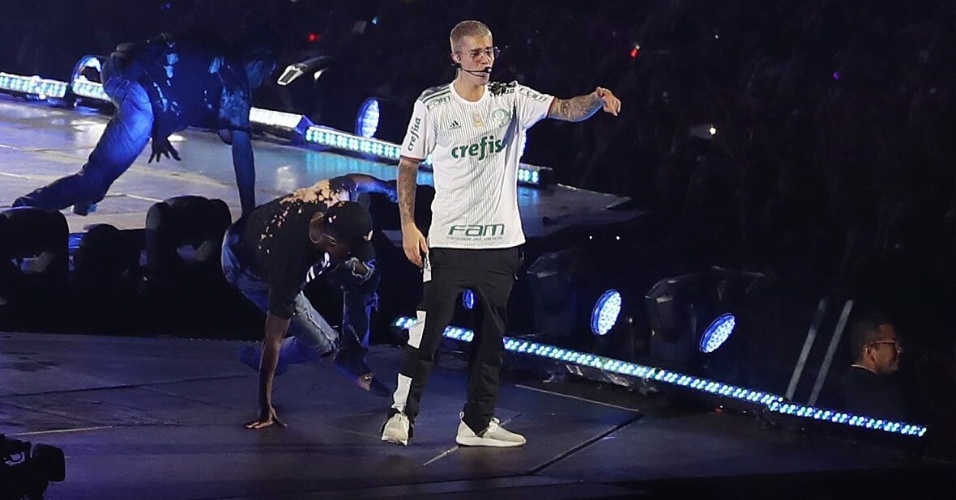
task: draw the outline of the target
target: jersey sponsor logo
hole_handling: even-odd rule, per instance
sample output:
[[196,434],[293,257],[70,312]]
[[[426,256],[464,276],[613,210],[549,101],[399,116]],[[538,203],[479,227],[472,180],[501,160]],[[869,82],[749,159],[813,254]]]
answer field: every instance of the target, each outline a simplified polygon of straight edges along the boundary
[[449,127],[449,130],[461,129],[461,126],[457,120],[453,120]]
[[500,239],[504,237],[505,231],[505,224],[478,224],[456,225],[450,226],[447,236],[451,239],[463,240],[476,239]]
[[482,160],[488,157],[492,154],[500,152],[504,149],[504,144],[502,140],[497,140],[494,135],[484,136],[480,139],[481,140],[471,144],[451,147],[451,156],[456,159],[472,157],[477,157],[478,160]]
[[416,117],[411,128],[409,133],[410,137],[408,145],[406,149],[409,151],[413,151],[415,145],[419,138],[419,133],[421,122],[421,117]]
[[430,111],[437,106],[441,104],[446,103],[451,101],[451,97],[446,95],[447,96],[432,99],[425,102],[426,109]]

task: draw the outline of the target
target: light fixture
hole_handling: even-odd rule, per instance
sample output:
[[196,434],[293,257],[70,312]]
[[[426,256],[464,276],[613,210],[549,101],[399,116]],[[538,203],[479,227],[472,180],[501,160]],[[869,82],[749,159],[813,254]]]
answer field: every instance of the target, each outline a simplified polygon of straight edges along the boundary
[[734,315],[730,313],[726,313],[719,316],[710,323],[701,336],[699,343],[699,348],[702,353],[708,354],[717,350],[733,333],[736,323],[736,319]]
[[470,289],[466,289],[462,294],[462,304],[466,310],[473,310],[475,306],[476,301],[474,292]]
[[32,76],[30,77],[0,72],[0,91],[4,91],[27,95],[33,97],[43,100],[50,98],[62,98],[66,95],[67,87],[65,83],[54,80],[40,78],[39,76]]
[[591,313],[590,322],[591,332],[595,335],[604,336],[615,326],[622,309],[622,298],[621,293],[614,289],[609,289],[603,293],[595,303]]
[[380,104],[378,99],[371,97],[364,100],[360,107],[356,118],[355,129],[356,135],[365,138],[373,138],[378,130],[380,114]]

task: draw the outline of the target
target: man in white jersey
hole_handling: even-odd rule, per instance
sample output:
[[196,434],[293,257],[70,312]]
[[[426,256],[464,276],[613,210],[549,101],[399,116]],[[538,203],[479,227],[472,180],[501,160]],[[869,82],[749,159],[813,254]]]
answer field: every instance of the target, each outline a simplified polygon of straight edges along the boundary
[[[573,122],[586,120],[601,109],[616,116],[622,104],[609,90],[598,87],[593,93],[564,100],[543,94],[515,82],[507,83],[490,82],[491,70],[498,54],[488,27],[479,21],[462,21],[450,31],[451,60],[458,69],[454,82],[425,90],[417,100],[403,144],[399,167],[398,188],[404,251],[410,261],[423,268],[423,297],[417,313],[418,323],[410,329],[390,416],[383,428],[382,440],[407,446],[419,408],[424,387],[444,331],[452,318],[458,296],[464,289],[473,289],[478,304],[467,396],[455,440],[459,445],[505,447],[522,446],[526,438],[503,428],[494,413],[498,392],[508,297],[523,259],[521,247],[525,242],[517,202],[518,165],[527,129],[545,117]],[[418,164],[431,153],[435,193],[432,205],[432,220],[427,241],[413,220]]]

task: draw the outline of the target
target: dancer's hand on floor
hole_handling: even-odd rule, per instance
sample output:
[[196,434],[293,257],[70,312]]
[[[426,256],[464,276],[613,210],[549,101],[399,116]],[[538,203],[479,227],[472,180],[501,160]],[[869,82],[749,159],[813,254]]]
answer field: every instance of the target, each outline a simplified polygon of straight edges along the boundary
[[163,156],[167,158],[171,157],[180,162],[180,157],[178,152],[172,145],[167,138],[161,138],[153,137],[151,141],[152,151],[148,163],[150,163],[155,159],[158,163]]
[[285,428],[286,424],[279,419],[275,410],[272,406],[268,408],[263,408],[260,412],[259,418],[256,420],[245,424],[245,428],[255,430],[266,428],[275,425],[281,428]]

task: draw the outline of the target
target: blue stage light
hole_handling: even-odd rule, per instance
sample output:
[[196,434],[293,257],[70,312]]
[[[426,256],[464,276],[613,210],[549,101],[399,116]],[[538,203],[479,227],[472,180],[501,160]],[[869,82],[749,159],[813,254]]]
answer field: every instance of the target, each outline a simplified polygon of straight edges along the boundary
[[469,310],[474,309],[475,303],[475,297],[474,292],[470,289],[466,289],[462,295],[462,303],[465,308]]
[[380,109],[380,105],[378,100],[374,98],[368,98],[361,105],[356,119],[355,132],[358,135],[365,138],[373,138],[379,126]]
[[702,353],[711,353],[715,351],[732,335],[736,322],[734,315],[729,313],[721,315],[712,322],[711,322],[702,335],[699,342],[699,348]]
[[607,334],[613,327],[616,323],[622,308],[622,296],[617,290],[611,289],[604,292],[597,301],[592,309],[590,324],[591,330],[593,334],[602,336]]

